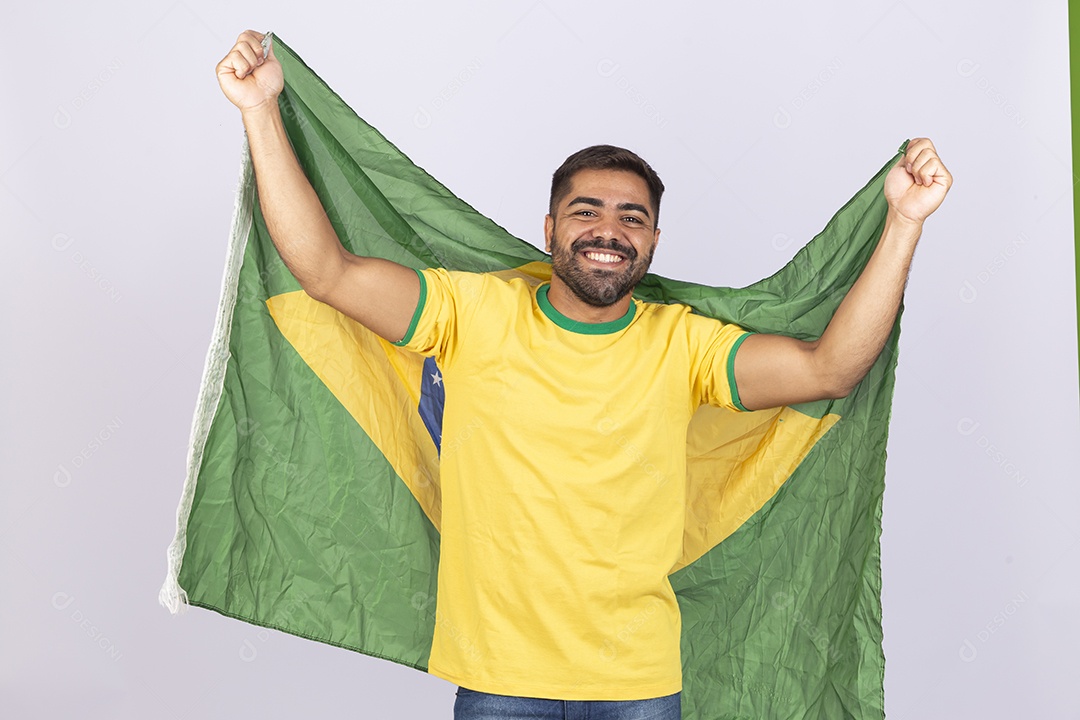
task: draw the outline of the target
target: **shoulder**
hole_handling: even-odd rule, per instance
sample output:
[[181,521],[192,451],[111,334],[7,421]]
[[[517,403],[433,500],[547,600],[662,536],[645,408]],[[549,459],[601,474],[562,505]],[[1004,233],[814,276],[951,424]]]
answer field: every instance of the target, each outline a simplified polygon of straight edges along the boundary
[[646,315],[672,322],[676,322],[698,328],[714,328],[732,324],[731,322],[711,317],[700,313],[690,306],[682,303],[672,303],[668,304],[634,300],[638,303],[638,310]]
[[635,313],[639,321],[645,324],[659,326],[680,326],[685,325],[689,322],[695,322],[690,318],[699,317],[710,320],[701,316],[696,316],[692,307],[679,303],[672,303],[668,304],[644,301],[634,299],[633,302],[637,305]]
[[532,286],[523,279],[505,279],[495,273],[462,271],[443,268],[428,268],[418,271],[428,295],[450,295],[460,302],[465,302],[483,297],[509,297],[513,295],[529,296]]
[[741,326],[735,323],[707,316],[699,313],[691,306],[680,303],[664,304],[634,300],[638,304],[637,313],[643,325],[655,332],[676,335],[684,335],[691,344],[706,343],[718,337],[747,332]]

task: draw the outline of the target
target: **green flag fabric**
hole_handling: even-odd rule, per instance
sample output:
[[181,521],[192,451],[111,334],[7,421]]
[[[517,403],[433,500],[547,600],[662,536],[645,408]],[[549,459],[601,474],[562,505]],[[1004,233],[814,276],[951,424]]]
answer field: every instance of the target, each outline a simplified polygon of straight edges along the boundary
[[[304,294],[279,257],[264,226],[246,145],[221,300],[195,416],[185,484],[161,602],[175,612],[185,604],[425,670],[435,624],[440,510],[438,459],[442,391],[424,380],[427,360],[392,345]],[[847,398],[749,414],[701,407],[688,432],[688,502],[683,560],[668,575],[682,611],[683,718],[880,718],[884,716],[879,544],[886,446],[900,318],[883,352],[862,383]],[[417,269],[436,267],[542,280],[551,274],[546,255],[485,218],[414,164],[355,113],[279,39],[274,40],[286,81],[279,101],[290,141],[345,248],[359,255],[383,257]],[[895,155],[786,266],[774,275],[743,289],[710,287],[648,275],[634,292],[643,301],[687,304],[698,312],[754,331],[817,338],[869,258],[885,225],[884,177],[899,157]]]
[[[1073,194],[1074,216],[1074,239],[1075,285],[1077,289],[1077,317],[1080,324],[1080,9],[1072,2],[1068,7],[1071,120]],[[1077,337],[1080,344],[1080,325],[1079,323]]]

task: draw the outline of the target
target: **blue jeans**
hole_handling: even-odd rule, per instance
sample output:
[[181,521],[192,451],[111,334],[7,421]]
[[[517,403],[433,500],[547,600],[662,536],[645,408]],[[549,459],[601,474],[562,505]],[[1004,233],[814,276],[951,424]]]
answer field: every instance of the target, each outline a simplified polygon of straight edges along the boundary
[[653,699],[622,701],[565,701],[490,694],[459,687],[454,707],[454,720],[681,720],[681,693]]

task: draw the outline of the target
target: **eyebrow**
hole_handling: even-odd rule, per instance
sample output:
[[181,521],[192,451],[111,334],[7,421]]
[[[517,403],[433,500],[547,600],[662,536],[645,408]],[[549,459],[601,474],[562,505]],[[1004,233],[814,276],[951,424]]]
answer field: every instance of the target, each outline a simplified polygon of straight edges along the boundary
[[[577,196],[567,205],[584,204],[596,207],[603,208],[605,205],[601,199],[584,196]],[[646,207],[637,203],[620,203],[615,208],[621,211],[637,211],[643,213],[646,217],[651,219],[651,215]]]

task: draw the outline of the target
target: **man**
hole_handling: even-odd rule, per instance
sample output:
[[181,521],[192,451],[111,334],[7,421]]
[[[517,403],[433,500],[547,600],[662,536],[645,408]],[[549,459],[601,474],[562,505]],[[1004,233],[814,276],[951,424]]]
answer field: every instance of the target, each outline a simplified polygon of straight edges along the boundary
[[[271,50],[264,56],[261,34],[248,31],[216,68],[223,92],[243,112],[266,225],[284,261],[308,294],[353,318],[387,340],[438,359],[447,385],[441,462],[442,534],[436,624],[428,670],[460,685],[456,717],[562,717],[566,703],[589,703],[590,717],[678,717],[681,682],[678,606],[666,576],[680,551],[684,513],[685,435],[690,416],[703,401],[741,411],[846,396],[872,366],[892,327],[923,221],[939,206],[952,181],[929,140],[916,139],[885,182],[889,210],[879,246],[819,340],[811,342],[757,333],[692,314],[686,306],[649,304],[631,298],[659,243],[658,215],[664,186],[649,165],[629,151],[600,145],[574,154],[556,171],[544,231],[553,271],[551,282],[538,285],[433,268],[418,272],[382,259],[357,257],[344,250],[288,143],[277,109],[283,76]],[[530,406],[527,418],[508,410]]]

